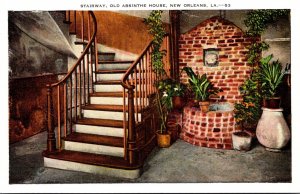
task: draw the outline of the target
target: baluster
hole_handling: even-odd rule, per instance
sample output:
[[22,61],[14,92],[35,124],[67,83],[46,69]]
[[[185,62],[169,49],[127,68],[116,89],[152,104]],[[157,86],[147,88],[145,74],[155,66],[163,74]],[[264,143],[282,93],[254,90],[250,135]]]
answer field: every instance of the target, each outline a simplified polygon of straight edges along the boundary
[[86,91],[85,88],[86,90],[85,83],[85,70],[86,62],[85,61],[86,57],[84,57],[83,60],[83,65],[82,63],[83,67],[83,105],[85,105],[86,99]]
[[79,66],[79,118],[81,118],[81,111],[82,97],[82,87],[81,82],[82,84],[81,73],[82,75],[81,70],[82,63],[80,63]]
[[139,106],[138,99],[138,93],[137,89],[138,91],[137,84],[137,69],[134,69],[134,78],[133,80],[135,88],[134,91],[135,89],[135,95],[134,97],[136,102],[135,103],[135,109],[136,121],[138,121],[138,104]]
[[48,131],[47,140],[47,152],[55,152],[56,150],[56,142],[54,129],[53,122],[53,110],[52,93],[52,89],[50,84],[47,84],[47,133]]
[[73,92],[73,85],[72,81],[73,83],[73,78],[71,77],[73,77],[71,74],[70,79],[70,133],[72,133],[73,116],[72,114],[73,104],[73,98],[72,100],[73,94],[72,94]]
[[68,82],[64,83],[64,100],[63,104],[64,108],[64,137],[66,137],[67,131],[67,101],[68,103],[67,98],[67,83]]
[[89,54],[88,53],[87,68],[87,99],[86,101],[89,105],[90,101],[90,75],[93,75],[91,74],[90,73],[90,64],[92,60],[92,54],[91,56],[92,52],[92,49],[90,48],[88,52]]
[[128,148],[129,152],[128,154],[129,158],[129,162],[131,165],[135,165],[137,161],[137,158],[135,150],[136,146],[136,132],[135,128],[134,109],[134,99],[133,89],[131,88],[129,89],[128,90]]
[[[145,92],[146,94],[146,98],[148,98],[149,92],[149,88],[148,83],[149,85],[149,81],[148,78],[149,80],[148,65],[148,52],[145,53],[146,58],[145,67],[145,71],[146,75],[145,73],[146,84],[146,88]],[[150,101],[147,99],[146,102],[147,107],[149,104],[148,102]]]
[[[139,100],[138,109],[141,110],[142,104],[142,83],[141,68],[141,62],[140,60],[138,68],[139,70],[139,79],[135,81],[138,82],[139,86]],[[137,116],[137,117],[138,118],[138,112],[136,112]],[[136,120],[139,121],[137,120],[139,119]]]
[[77,76],[78,78],[77,72],[77,68],[75,68],[75,92],[74,93],[75,97],[74,95],[75,99],[75,108],[74,106],[75,110],[74,108],[75,114],[75,121],[77,121],[77,110],[78,96],[78,88],[77,84],[78,86],[77,80],[78,82]]
[[61,110],[60,105],[61,107],[60,98],[60,87],[58,84],[57,89],[57,121],[58,125],[57,130],[58,148],[60,152],[61,149]]
[[73,11],[74,17],[75,30],[74,31],[76,35],[77,33],[77,12],[75,11]]
[[124,146],[124,159],[127,160],[127,133],[126,130],[127,132],[126,128],[127,130],[126,123],[126,115],[127,117],[126,112],[127,114],[126,105],[126,92],[124,87],[123,89],[123,131],[124,135],[123,139],[124,138],[123,140],[124,144],[123,142]]
[[84,41],[84,13],[82,10],[81,15],[81,37],[83,43]]

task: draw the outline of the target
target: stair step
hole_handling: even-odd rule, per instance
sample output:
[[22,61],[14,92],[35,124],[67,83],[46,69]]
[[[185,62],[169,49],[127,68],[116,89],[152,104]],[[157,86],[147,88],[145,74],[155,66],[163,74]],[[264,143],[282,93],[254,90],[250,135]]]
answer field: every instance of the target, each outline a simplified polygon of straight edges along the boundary
[[83,143],[91,144],[102,145],[118,147],[123,147],[123,138],[117,137],[105,136],[90,134],[77,133],[75,132],[70,134],[67,137],[63,138],[66,141],[78,142]]
[[113,61],[99,61],[99,64],[98,64],[96,69],[99,70],[126,70],[130,67],[133,62],[134,61],[117,61],[111,60]]
[[85,118],[81,118],[83,119],[78,119],[76,123],[77,124],[86,125],[99,126],[112,127],[119,128],[123,128],[123,121],[119,121],[108,119],[99,119]]
[[[123,92],[93,92],[95,93],[90,93],[90,96],[93,97],[123,97]],[[142,93],[137,92],[136,95],[134,91],[134,93],[134,97],[135,95],[139,97],[141,94],[141,97],[143,97],[147,96],[146,95],[144,92],[144,96],[142,94]],[[125,93],[126,96],[129,94]]]
[[96,92],[122,92],[123,90],[123,86],[121,85],[121,81],[119,80],[104,80],[102,81],[98,81],[94,83],[94,88]]
[[105,80],[103,81],[98,81],[94,82],[94,84],[99,85],[120,85],[121,83],[121,81],[119,80]]
[[111,52],[98,52],[98,60],[101,61],[113,61],[115,58],[115,53]]
[[98,70],[94,73],[99,74],[117,74],[122,73],[123,74],[128,70],[124,70],[120,69],[122,70]]
[[124,135],[124,129],[120,127],[120,128],[113,127],[99,126],[91,125],[79,124],[75,124],[73,127],[75,132],[80,133],[92,134],[97,135],[110,136],[119,137],[123,137]]
[[123,141],[123,137],[105,136],[97,135],[93,134],[79,133],[74,132],[67,136],[68,137],[63,138],[63,148],[66,150],[76,151],[90,153],[108,155],[112,156],[123,157],[124,155]]
[[[110,111],[123,112],[123,105],[108,105],[100,104],[94,105],[96,104],[89,104],[91,105],[87,105],[83,107],[82,108],[82,109],[91,110],[97,110]],[[139,105],[138,110],[140,112],[141,112],[141,108]],[[128,112],[128,108],[126,105],[125,107]]]
[[131,64],[135,61],[127,60],[118,60],[104,61],[99,60],[98,63],[103,64],[125,64],[129,63]]
[[61,152],[57,152],[51,153],[43,152],[44,159],[44,163],[46,167],[58,168],[61,169],[79,171],[99,174],[119,177],[128,178],[137,178],[141,175],[142,166],[138,165],[133,166],[129,165],[128,161],[124,160],[123,158],[96,154],[78,152],[74,151],[62,150]]

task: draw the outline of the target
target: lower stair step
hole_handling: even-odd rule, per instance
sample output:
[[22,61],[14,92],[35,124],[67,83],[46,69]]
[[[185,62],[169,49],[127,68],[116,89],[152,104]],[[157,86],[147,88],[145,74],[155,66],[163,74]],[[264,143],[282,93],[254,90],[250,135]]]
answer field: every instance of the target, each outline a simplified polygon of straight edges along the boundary
[[134,166],[130,165],[128,161],[124,160],[123,158],[111,156],[101,155],[97,154],[85,153],[74,151],[63,150],[60,152],[49,153],[47,152],[43,152],[44,159],[44,163],[45,167],[57,168],[67,170],[78,171],[90,173],[105,175],[132,179],[137,178],[141,175],[142,170],[142,166],[138,165]]
[[76,133],[72,133],[65,138],[63,138],[64,148],[66,150],[76,151],[90,153],[98,154],[111,155],[109,156],[123,157],[124,155],[123,142],[123,138],[117,137],[107,136],[103,136],[91,134]]

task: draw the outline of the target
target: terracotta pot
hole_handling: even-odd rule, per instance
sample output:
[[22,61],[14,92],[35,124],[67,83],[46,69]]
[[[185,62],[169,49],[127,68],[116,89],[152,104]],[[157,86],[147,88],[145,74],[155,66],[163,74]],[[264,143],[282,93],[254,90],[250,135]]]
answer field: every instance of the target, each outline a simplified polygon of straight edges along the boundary
[[157,143],[160,148],[166,148],[170,146],[171,144],[171,136],[169,132],[165,134],[160,134],[162,133],[157,132]]
[[282,113],[283,109],[276,109],[262,108],[263,112],[261,117],[258,123],[256,131],[256,135],[259,142],[266,147],[270,151],[278,151],[282,148],[289,142],[290,138],[290,131],[284,118]]
[[237,131],[239,132],[233,132],[232,134],[232,138],[233,148],[236,150],[245,151],[249,151],[251,147],[251,143],[252,139],[251,135],[248,134],[248,133],[241,131]]
[[173,122],[168,122],[167,125],[168,132],[170,132],[171,136],[171,143],[173,143],[178,139],[179,133],[179,128],[177,123]]
[[185,101],[183,97],[179,96],[173,96],[172,99],[173,108],[177,110],[182,110],[182,109],[185,105]]
[[209,101],[199,101],[199,106],[202,112],[208,112],[209,111],[209,107],[210,103]]
[[272,109],[276,109],[280,108],[281,102],[281,98],[279,97],[275,97],[271,98],[264,98],[263,101],[263,107]]

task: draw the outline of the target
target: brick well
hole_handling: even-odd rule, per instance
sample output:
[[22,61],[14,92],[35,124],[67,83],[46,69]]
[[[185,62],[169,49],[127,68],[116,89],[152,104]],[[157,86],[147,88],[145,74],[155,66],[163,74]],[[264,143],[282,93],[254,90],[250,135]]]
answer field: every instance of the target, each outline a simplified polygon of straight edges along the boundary
[[[241,29],[231,22],[218,17],[213,17],[204,21],[186,33],[181,35],[179,41],[179,64],[180,72],[183,67],[191,67],[195,73],[200,74],[206,73],[208,77],[217,88],[224,90],[217,95],[223,96],[226,102],[234,103],[242,101],[242,97],[239,91],[239,88],[249,76],[251,71],[251,67],[247,60],[247,46],[251,44],[250,39],[246,37]],[[233,111],[211,111],[207,113],[202,113],[199,108],[191,107],[185,107],[182,116],[182,129],[180,138],[194,145],[206,147],[225,149],[232,149],[232,141],[231,136],[232,132],[236,130],[235,125],[234,115]],[[214,49],[218,51],[218,66],[212,67],[205,66],[203,60],[204,49]],[[180,78],[183,83],[188,83],[188,76],[183,72]]]

